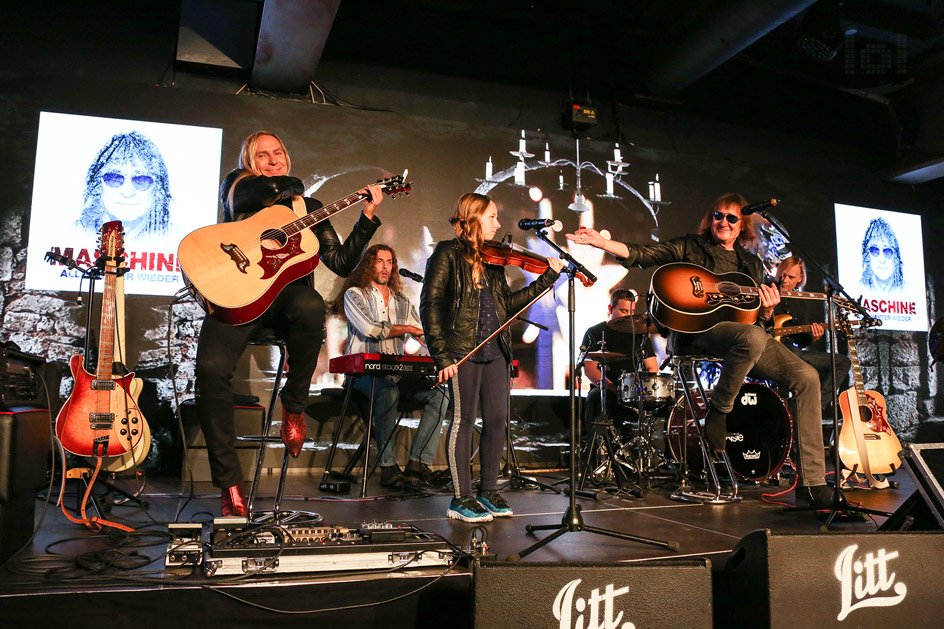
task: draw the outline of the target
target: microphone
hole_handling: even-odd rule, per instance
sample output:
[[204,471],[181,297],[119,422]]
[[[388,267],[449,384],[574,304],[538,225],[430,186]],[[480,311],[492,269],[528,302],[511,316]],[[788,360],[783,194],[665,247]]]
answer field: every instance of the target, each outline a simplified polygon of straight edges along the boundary
[[399,274],[403,277],[407,278],[423,284],[424,278],[422,275],[408,270],[404,268],[399,268]]
[[752,204],[741,208],[741,212],[742,216],[746,216],[758,211],[774,206],[778,205],[780,201],[775,198],[771,198],[765,201]]
[[523,230],[540,229],[551,227],[556,232],[560,232],[563,228],[562,222],[551,219],[540,219],[527,218],[519,220],[518,225],[519,229]]

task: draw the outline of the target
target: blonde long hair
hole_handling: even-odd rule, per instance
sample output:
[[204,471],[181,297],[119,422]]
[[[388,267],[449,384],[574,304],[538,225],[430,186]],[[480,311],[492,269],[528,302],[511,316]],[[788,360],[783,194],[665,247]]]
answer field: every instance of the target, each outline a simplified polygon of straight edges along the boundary
[[779,286],[784,273],[795,267],[800,267],[802,278],[794,290],[803,291],[807,280],[807,274],[805,262],[800,258],[796,256],[790,256],[780,262],[776,273],[775,280],[778,286]]
[[484,267],[480,253],[480,249],[484,241],[481,225],[481,219],[492,201],[488,196],[475,193],[466,193],[458,199],[453,215],[449,220],[456,234],[456,238],[460,244],[463,256],[472,268],[473,282],[476,287],[481,287],[484,274]]
[[238,168],[241,172],[230,187],[228,198],[228,204],[232,207],[234,191],[237,183],[243,178],[251,176],[261,176],[262,172],[257,166],[255,157],[259,141],[262,136],[271,136],[277,140],[283,152],[286,162],[286,174],[289,174],[291,170],[291,159],[282,139],[275,133],[267,130],[259,130],[246,137],[242,143],[238,163]]

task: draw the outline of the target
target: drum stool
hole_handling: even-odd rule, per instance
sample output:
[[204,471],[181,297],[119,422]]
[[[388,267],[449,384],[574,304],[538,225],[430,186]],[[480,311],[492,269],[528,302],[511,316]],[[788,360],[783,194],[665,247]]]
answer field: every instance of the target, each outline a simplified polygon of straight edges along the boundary
[[[679,454],[680,478],[680,486],[669,496],[674,500],[707,504],[725,504],[742,500],[738,493],[738,484],[727,453],[722,453],[720,460],[708,449],[704,433],[703,424],[708,408],[708,398],[696,369],[697,364],[704,362],[721,362],[720,358],[710,355],[688,354],[679,353],[671,357],[670,361],[677,378],[681,384],[686,405],[692,415],[695,428],[695,437],[709,473],[709,491],[696,491],[689,481],[687,442],[689,430],[683,412],[682,423],[682,443]],[[714,463],[723,463],[727,472],[730,483],[729,491],[724,492]],[[667,441],[671,440],[671,426],[667,424],[666,433]],[[697,390],[703,405],[699,404],[694,395]]]
[[278,523],[305,523],[316,524],[322,522],[322,516],[314,512],[287,510],[281,510],[281,505],[290,454],[287,449],[284,449],[280,477],[272,511],[252,511],[256,499],[266,452],[269,443],[284,446],[280,434],[270,435],[272,420],[282,383],[287,355],[287,343],[270,328],[262,328],[253,335],[248,344],[254,346],[278,347],[279,359],[269,404],[264,419],[261,435],[236,437],[240,440],[254,442],[258,442],[259,446],[253,480],[248,499],[249,520],[255,523],[271,521]]

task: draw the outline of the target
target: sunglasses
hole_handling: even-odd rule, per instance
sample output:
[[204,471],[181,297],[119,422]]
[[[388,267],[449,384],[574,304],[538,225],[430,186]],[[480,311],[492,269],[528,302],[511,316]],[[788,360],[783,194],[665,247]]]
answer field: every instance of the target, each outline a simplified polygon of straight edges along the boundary
[[720,221],[726,219],[729,224],[733,225],[738,223],[742,218],[733,214],[729,214],[723,213],[719,211],[712,212],[712,218],[716,221]]
[[[114,172],[109,172],[102,175],[102,179],[105,185],[111,188],[119,188],[124,185],[126,177],[120,173]],[[144,191],[149,189],[154,182],[153,177],[146,175],[135,175],[130,178],[133,188],[138,191]]]
[[870,246],[868,250],[872,257],[878,257],[881,252],[886,258],[890,258],[894,255],[894,251],[892,248],[888,247],[881,249],[879,247],[872,245],[874,246]]

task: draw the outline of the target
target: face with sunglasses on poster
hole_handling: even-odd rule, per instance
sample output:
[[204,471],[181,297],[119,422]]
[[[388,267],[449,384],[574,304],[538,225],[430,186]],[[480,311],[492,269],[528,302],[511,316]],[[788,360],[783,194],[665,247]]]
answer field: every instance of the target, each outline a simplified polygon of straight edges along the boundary
[[867,291],[891,292],[905,290],[906,286],[904,279],[899,242],[890,224],[882,218],[876,218],[870,222],[863,239],[861,252],[862,260],[862,268],[861,287]]
[[169,210],[170,198],[167,170],[160,152],[155,144],[145,136],[137,132],[117,134],[103,147],[90,167],[86,177],[85,201],[82,214],[77,223],[85,230],[97,233],[104,222],[118,220],[122,222],[127,239],[166,235],[170,229]]

